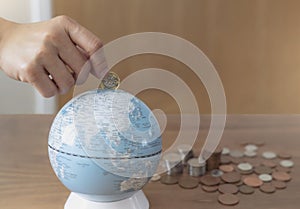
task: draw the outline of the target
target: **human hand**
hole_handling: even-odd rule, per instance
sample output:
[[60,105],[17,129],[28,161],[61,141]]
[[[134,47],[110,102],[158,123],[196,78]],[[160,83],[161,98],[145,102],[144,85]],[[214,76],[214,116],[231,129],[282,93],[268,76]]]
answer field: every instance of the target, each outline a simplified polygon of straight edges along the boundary
[[[102,42],[92,33],[69,17],[63,16],[59,16],[48,21],[28,24],[19,24],[6,21],[4,23],[0,21],[0,68],[10,77],[16,80],[30,83],[45,97],[50,97],[59,94],[66,94],[74,84],[82,84],[87,78],[90,72],[99,78],[103,71],[107,68],[104,56],[101,52]],[[93,60],[89,59],[93,56]]]

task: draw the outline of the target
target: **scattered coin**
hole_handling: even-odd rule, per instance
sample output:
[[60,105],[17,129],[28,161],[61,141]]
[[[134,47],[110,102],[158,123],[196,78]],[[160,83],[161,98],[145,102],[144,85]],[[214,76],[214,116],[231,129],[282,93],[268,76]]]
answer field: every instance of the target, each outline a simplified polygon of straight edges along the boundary
[[285,182],[281,181],[280,181],[274,180],[276,181],[272,181],[272,185],[277,189],[284,189],[288,186],[287,185]]
[[162,177],[158,174],[154,174],[150,180],[150,181],[155,182],[160,180],[161,178]]
[[169,185],[177,184],[178,182],[178,178],[175,176],[165,175],[161,177],[160,182],[164,184]]
[[206,176],[202,176],[200,179],[200,181],[203,185],[210,186],[214,186],[220,184],[221,179],[218,177],[214,177],[210,175],[204,175]]
[[246,150],[244,153],[245,156],[248,157],[252,157],[250,158],[255,157],[257,156],[257,153],[254,151]]
[[259,176],[259,180],[260,179],[264,182],[271,182],[273,178],[272,177],[271,175],[267,174],[260,174]]
[[253,144],[249,144],[244,147],[246,151],[253,151],[253,152],[257,150],[259,148],[255,145]]
[[261,187],[260,185],[260,190],[265,193],[273,193],[277,190],[276,189],[271,183],[267,183],[263,184]]
[[288,153],[282,153],[284,152],[278,154],[278,156],[279,158],[284,159],[291,159],[292,157],[292,155]]
[[271,174],[272,173],[272,169],[266,166],[259,166],[257,167],[256,167],[254,171],[255,171],[256,174]]
[[265,160],[262,162],[262,166],[263,165],[270,168],[274,168],[278,165],[276,163],[271,160]]
[[241,175],[237,172],[233,171],[235,172],[231,172],[225,173],[221,176],[221,179],[228,183],[236,183],[240,181],[241,179]]
[[290,160],[282,160],[282,162],[281,160],[279,164],[283,167],[290,168],[294,166],[294,162]]
[[225,147],[222,149],[222,155],[228,155],[230,153],[230,149]]
[[267,152],[263,152],[262,155],[265,159],[273,159],[277,157],[276,153],[269,151],[265,151]]
[[288,173],[284,172],[273,172],[272,177],[277,180],[280,181],[290,181],[291,179],[291,177]]
[[229,194],[221,194],[220,196],[219,194],[218,200],[221,204],[231,206],[235,205],[239,203],[239,197],[238,199],[237,195]]
[[218,191],[219,186],[210,186],[202,185],[202,189],[207,192],[211,192],[209,193],[214,192]]
[[223,175],[224,173],[224,172],[218,169],[215,169],[210,172],[211,176],[215,177],[219,177]]
[[253,194],[255,192],[254,188],[246,185],[241,185],[239,188],[240,193],[245,194]]
[[257,176],[248,176],[250,177],[245,177],[244,181],[243,179],[244,184],[245,184],[251,187],[260,187],[263,183],[262,179],[261,181]]
[[233,150],[230,152],[230,156],[234,158],[242,158],[244,155],[245,154],[241,151],[237,150]]
[[179,186],[185,189],[193,189],[198,187],[199,183],[197,179],[190,177],[184,177],[180,178],[178,182]]
[[222,171],[228,173],[226,172],[230,172],[234,171],[234,167],[231,165],[223,165],[219,166],[219,169]]
[[120,84],[120,80],[119,76],[115,73],[110,71],[110,72],[107,73],[103,79],[99,86],[99,89],[109,89],[113,90],[118,88]]
[[250,163],[242,163],[238,164],[237,168],[242,171],[250,171],[254,168],[253,167]]
[[237,186],[233,184],[221,184],[223,185],[219,185],[218,191],[221,193],[225,194],[229,193],[230,194],[234,194],[238,193],[239,190]]

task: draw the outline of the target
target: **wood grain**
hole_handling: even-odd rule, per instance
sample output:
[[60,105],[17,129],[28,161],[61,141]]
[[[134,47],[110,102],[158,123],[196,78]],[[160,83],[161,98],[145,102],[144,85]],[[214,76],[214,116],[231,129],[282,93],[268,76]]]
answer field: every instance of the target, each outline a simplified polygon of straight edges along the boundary
[[[53,117],[44,115],[12,115],[8,116],[0,116],[0,209],[18,209],[22,208],[39,209],[62,209],[69,193],[60,183],[52,170],[48,159],[47,142],[48,133]],[[222,145],[233,148],[238,148],[242,142],[249,141],[264,140],[266,144],[261,150],[271,150],[277,152],[284,151],[292,154],[295,162],[295,166],[292,170],[292,181],[288,183],[287,189],[279,191],[271,195],[264,194],[257,190],[254,195],[249,196],[238,194],[241,200],[240,204],[232,208],[251,209],[254,207],[258,209],[273,208],[295,209],[299,207],[300,201],[299,197],[300,179],[300,154],[299,150],[300,142],[299,138],[300,134],[300,115],[295,116],[281,115],[228,115],[226,128],[221,143]],[[150,202],[152,209],[163,209],[170,208],[177,209],[188,208],[190,209],[225,208],[217,202],[217,193],[205,193],[199,188],[192,190],[183,190],[177,185],[169,186],[151,182],[143,189]],[[176,116],[169,116],[167,128],[163,136],[164,149],[171,145],[178,133],[180,123],[180,119]],[[199,137],[194,147],[198,152],[206,136],[210,120],[209,116],[202,116]]]
[[[55,15],[67,14],[96,34],[106,43],[122,36],[138,32],[153,31],[175,34],[190,41],[202,50],[210,59],[217,69],[224,86],[228,104],[228,112],[232,114],[263,113],[300,113],[299,81],[300,77],[299,69],[300,63],[300,15],[299,11],[300,1],[296,0],[168,0],[115,0],[111,1],[103,0],[54,0]],[[210,113],[210,102],[204,86],[185,65],[167,57],[148,55],[142,55],[125,60],[113,69],[123,78],[143,68],[152,67],[165,69],[181,77],[190,87],[196,96],[201,113]],[[169,114],[174,114],[178,113],[176,102],[162,92],[150,90],[139,95],[151,106],[156,107],[158,106]],[[61,97],[60,106],[71,98],[71,94]]]

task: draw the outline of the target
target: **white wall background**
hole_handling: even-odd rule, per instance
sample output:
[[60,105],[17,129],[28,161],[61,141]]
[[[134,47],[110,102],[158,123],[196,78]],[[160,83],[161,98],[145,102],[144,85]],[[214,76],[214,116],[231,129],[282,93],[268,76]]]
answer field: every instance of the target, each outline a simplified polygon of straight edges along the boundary
[[[50,114],[56,112],[57,105],[56,98],[45,99],[33,88],[29,84],[23,83],[13,80],[9,78],[0,70],[0,114],[24,114],[41,113]],[[52,16],[52,0],[0,0],[0,16],[7,19],[17,22],[22,23],[26,23],[40,21],[50,19]]]

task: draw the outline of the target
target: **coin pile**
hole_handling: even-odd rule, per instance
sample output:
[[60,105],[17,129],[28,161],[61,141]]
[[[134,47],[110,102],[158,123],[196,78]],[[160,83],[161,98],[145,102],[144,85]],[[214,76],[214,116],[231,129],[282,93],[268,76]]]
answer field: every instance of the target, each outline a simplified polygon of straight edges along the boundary
[[[250,195],[258,191],[270,194],[287,187],[287,182],[291,180],[292,178],[290,174],[294,165],[292,157],[289,153],[276,153],[272,151],[267,151],[261,152],[260,148],[265,145],[262,141],[257,143],[249,143],[243,144],[241,148],[232,150],[228,148],[217,149],[206,162],[203,160],[196,158],[189,159],[181,172],[177,172],[177,175],[174,175],[169,172],[160,178],[160,182],[167,185],[174,184],[179,184],[180,187],[186,189],[195,189],[200,185],[203,191],[211,193],[214,192],[219,192],[218,202],[222,204],[231,206],[239,203],[238,193],[245,195]],[[153,180],[159,181],[158,180],[157,174]],[[189,152],[185,151],[186,155]],[[177,160],[180,158],[177,155]],[[181,160],[185,159],[182,156]]]

